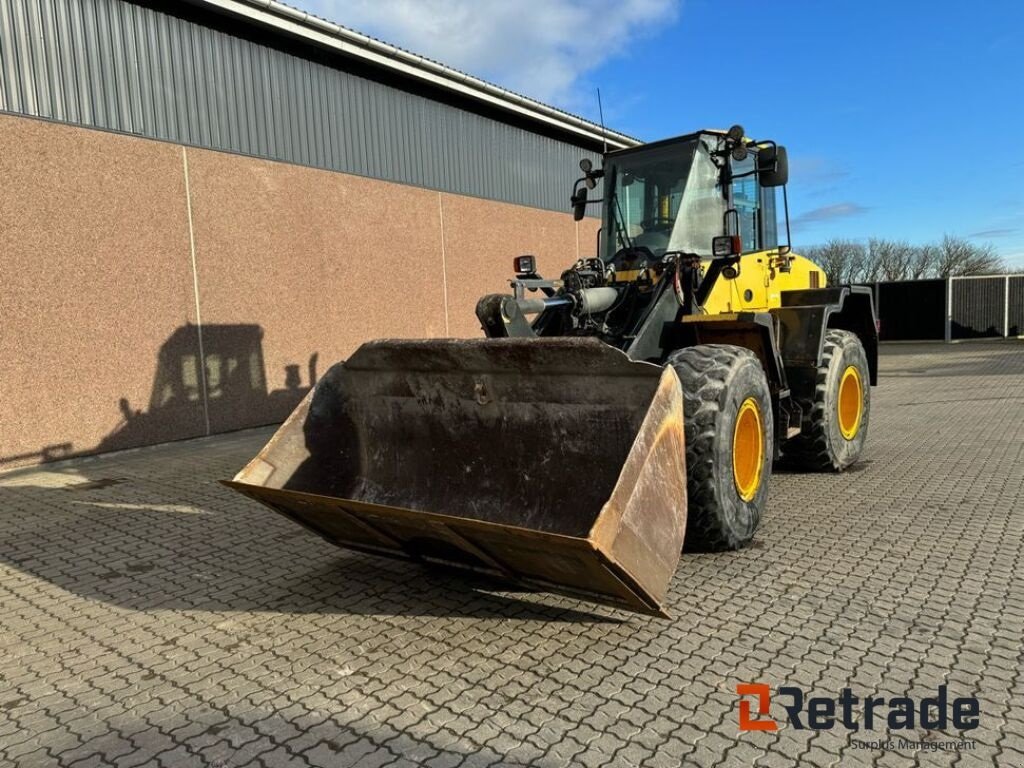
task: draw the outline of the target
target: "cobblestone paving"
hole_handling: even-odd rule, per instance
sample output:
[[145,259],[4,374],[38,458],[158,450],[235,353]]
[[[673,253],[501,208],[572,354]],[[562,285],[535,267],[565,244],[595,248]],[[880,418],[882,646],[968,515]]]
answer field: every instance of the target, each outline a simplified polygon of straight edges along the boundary
[[[233,474],[267,439],[266,429],[12,473],[0,477],[0,764],[23,766],[564,766],[1004,765],[1024,768],[1024,559],[1024,344],[888,347],[883,353],[883,385],[875,390],[869,448],[862,466],[841,476],[777,474],[759,542],[741,553],[684,557],[668,600],[673,620],[652,620],[547,595],[505,591],[492,583],[339,551],[214,482]],[[982,718],[971,750],[864,749],[856,744],[890,735],[880,730],[737,732],[737,682],[802,686],[808,693],[833,697],[847,684],[859,695],[928,695],[945,682],[952,696],[978,695]],[[936,743],[959,739],[960,733],[916,730],[906,739]]]

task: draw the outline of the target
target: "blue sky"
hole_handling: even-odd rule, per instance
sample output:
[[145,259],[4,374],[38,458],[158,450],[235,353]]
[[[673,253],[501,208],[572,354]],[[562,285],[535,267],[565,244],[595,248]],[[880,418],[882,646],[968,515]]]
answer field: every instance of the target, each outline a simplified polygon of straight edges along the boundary
[[488,0],[290,0],[309,11],[596,120],[595,88],[601,86],[608,126],[647,140],[740,122],[752,137],[771,137],[790,147],[790,207],[796,245],[811,245],[832,237],[861,238],[876,236],[922,242],[954,234],[993,244],[1014,268],[1024,268],[1024,108],[1024,54],[1018,41],[1024,31],[1024,1],[984,0],[973,2],[858,1],[724,2],[713,0],[538,0],[515,3]]

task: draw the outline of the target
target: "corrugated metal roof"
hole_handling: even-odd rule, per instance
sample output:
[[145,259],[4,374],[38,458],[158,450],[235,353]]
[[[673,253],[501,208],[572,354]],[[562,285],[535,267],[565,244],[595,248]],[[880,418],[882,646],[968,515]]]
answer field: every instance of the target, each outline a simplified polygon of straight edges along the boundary
[[595,155],[581,146],[350,72],[337,64],[304,57],[295,47],[274,47],[238,34],[237,23],[207,24],[124,0],[0,0],[0,110],[187,144],[374,177],[429,188],[555,210],[568,211],[568,197],[580,157]]
[[504,108],[521,116],[577,134],[591,141],[604,139],[612,150],[641,144],[638,139],[616,131],[608,130],[600,125],[576,115],[522,95],[420,55],[379,40],[276,0],[186,0],[191,3],[211,8],[247,19],[279,32],[304,39],[308,43],[327,46],[406,76],[417,77],[490,105]]

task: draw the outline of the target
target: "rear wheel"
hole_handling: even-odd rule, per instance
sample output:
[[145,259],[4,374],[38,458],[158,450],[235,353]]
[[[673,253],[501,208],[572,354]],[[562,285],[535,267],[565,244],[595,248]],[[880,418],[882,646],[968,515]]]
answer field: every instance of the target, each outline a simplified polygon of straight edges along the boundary
[[685,549],[689,551],[708,551],[738,549],[751,541],[765,505],[772,460],[774,439],[770,393],[761,363],[751,350],[731,345],[709,344],[678,350],[669,356],[668,361],[680,378],[684,400],[688,501]]
[[858,337],[847,330],[828,329],[825,337],[821,364],[817,372],[814,391],[812,396],[797,398],[806,413],[801,434],[783,445],[783,464],[797,469],[841,471],[857,461],[865,444],[870,413],[870,377],[866,354]]

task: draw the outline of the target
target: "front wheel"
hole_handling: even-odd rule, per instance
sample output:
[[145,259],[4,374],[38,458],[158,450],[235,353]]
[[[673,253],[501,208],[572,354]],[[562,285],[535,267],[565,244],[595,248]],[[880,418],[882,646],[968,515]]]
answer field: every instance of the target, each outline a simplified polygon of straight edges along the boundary
[[758,358],[751,350],[733,345],[709,344],[680,349],[667,358],[680,379],[684,400],[688,503],[685,549],[689,551],[710,551],[738,549],[752,541],[766,503],[773,456],[774,439],[771,399],[764,371]]

